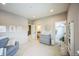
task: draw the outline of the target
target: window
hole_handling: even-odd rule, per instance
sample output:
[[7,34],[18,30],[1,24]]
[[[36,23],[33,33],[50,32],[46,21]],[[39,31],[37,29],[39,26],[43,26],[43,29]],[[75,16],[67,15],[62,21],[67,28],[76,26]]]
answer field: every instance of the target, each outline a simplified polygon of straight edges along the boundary
[[6,32],[6,26],[0,26],[0,32]]

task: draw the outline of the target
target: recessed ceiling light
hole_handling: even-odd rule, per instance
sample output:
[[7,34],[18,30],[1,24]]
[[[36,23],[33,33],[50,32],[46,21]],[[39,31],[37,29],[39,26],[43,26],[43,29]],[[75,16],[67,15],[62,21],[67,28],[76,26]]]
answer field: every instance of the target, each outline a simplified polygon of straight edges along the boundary
[[31,16],[34,18],[36,18],[36,16]]
[[50,12],[53,12],[53,9],[51,9]]
[[7,3],[3,2],[2,4],[5,5]]

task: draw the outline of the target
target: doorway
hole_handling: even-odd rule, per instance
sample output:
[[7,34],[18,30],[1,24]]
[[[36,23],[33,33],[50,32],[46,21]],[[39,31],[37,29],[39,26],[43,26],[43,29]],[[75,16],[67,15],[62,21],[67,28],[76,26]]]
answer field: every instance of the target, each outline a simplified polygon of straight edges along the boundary
[[28,36],[31,35],[31,25],[28,25],[29,30],[28,31]]
[[60,40],[63,36],[64,38],[65,30],[65,21],[59,21],[61,22],[56,22],[55,25],[55,43],[60,44]]

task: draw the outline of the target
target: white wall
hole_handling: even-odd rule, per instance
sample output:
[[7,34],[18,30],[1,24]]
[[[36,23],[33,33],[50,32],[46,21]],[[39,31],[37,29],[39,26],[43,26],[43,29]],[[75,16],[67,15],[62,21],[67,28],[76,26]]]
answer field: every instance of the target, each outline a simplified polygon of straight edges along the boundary
[[68,22],[72,22],[73,20],[74,24],[74,37],[73,48],[71,48],[75,50],[72,52],[72,55],[78,55],[77,52],[79,49],[79,4],[71,4],[68,11],[68,17],[67,18]]
[[[46,30],[44,30],[45,28],[46,26],[48,29],[49,30],[45,32],[49,32],[51,34],[52,42],[53,42],[54,42],[55,38],[55,22],[63,21],[66,20],[66,13],[61,13],[63,14],[60,14],[48,17],[39,19],[34,22],[35,25],[41,25],[41,28],[42,32]],[[53,44],[53,43],[52,43],[52,44]]]
[[[28,20],[23,17],[13,14],[10,13],[2,10],[0,10],[0,25],[4,25],[7,26],[7,32],[5,33],[0,33],[0,36],[8,36],[10,39],[9,44],[14,44],[15,41],[19,41],[20,44],[22,44],[27,41],[28,36],[27,35],[28,31],[27,33],[28,29]],[[15,26],[15,32],[10,32],[9,27],[11,26],[9,25]],[[19,27],[23,27],[19,29],[16,28]],[[20,30],[20,31],[19,32],[19,30]]]

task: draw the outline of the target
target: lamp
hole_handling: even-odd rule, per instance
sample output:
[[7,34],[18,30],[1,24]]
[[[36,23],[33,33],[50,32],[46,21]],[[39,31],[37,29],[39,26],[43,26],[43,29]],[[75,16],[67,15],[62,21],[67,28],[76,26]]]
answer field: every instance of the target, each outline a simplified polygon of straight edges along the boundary
[[40,32],[41,30],[41,25],[37,25],[37,31]]

